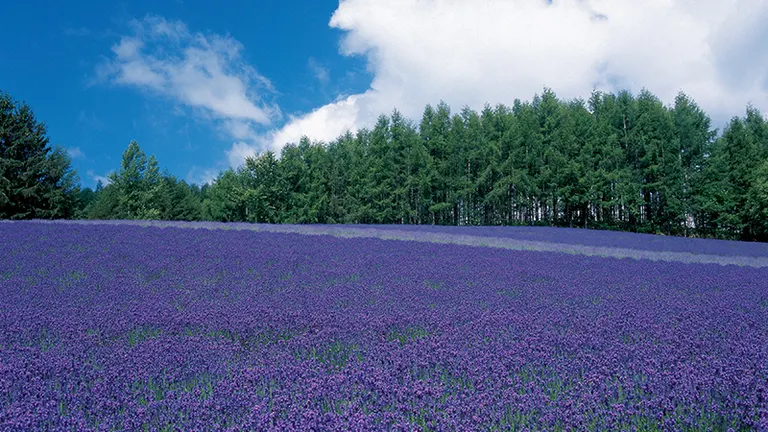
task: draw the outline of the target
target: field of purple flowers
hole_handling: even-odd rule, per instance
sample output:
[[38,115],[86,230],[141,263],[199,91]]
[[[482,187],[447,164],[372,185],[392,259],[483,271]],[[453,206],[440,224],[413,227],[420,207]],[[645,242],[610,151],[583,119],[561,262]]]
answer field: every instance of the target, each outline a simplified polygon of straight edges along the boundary
[[768,430],[768,267],[638,260],[424,242],[214,229],[14,222],[0,224],[0,430],[281,430]]

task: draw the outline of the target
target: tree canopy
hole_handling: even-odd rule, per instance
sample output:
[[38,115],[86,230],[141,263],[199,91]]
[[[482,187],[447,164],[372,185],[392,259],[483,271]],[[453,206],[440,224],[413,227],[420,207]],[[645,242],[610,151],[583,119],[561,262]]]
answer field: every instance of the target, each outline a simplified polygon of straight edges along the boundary
[[100,185],[91,201],[81,212],[82,217],[93,219],[136,219],[147,220],[151,219],[172,220],[200,220],[202,204],[198,187],[179,180],[167,173],[161,174],[158,162],[154,155],[147,156],[136,141],[131,141],[122,156],[121,165],[118,171],[111,173],[109,177],[110,182],[107,186]]
[[372,128],[346,133],[331,142],[315,142],[306,137],[284,146],[279,154],[269,151],[247,158],[242,166],[222,171],[211,184],[198,187],[161,172],[155,156],[147,156],[135,141],[127,146],[119,168],[109,176],[110,184],[76,192],[76,179],[63,150],[49,150],[44,126],[36,122],[27,106],[14,107],[6,95],[2,100],[0,184],[0,217],[73,217],[73,202],[81,203],[77,217],[94,218],[239,221],[269,223],[437,224],[442,225],[547,225],[621,230],[679,235],[768,241],[768,122],[758,110],[748,105],[744,117],[734,117],[720,134],[713,128],[709,116],[690,98],[681,92],[668,107],[646,89],[637,94],[593,92],[588,99],[561,100],[548,88],[528,102],[516,100],[510,105],[486,106],[479,112],[465,107],[454,114],[446,103],[426,107],[418,123],[404,117],[398,110],[380,116]]
[[530,102],[514,101],[512,106],[485,107],[480,113],[465,107],[454,114],[445,103],[426,107],[418,125],[396,111],[379,117],[372,129],[345,134],[330,143],[312,142],[307,138],[283,148],[279,158],[271,151],[247,159],[243,167],[224,171],[206,191],[203,219],[282,223],[359,223],[473,225],[552,225],[750,240],[767,240],[766,214],[768,143],[768,125],[760,112],[749,106],[745,118],[734,117],[719,137],[706,113],[689,97],[681,93],[669,107],[646,89],[639,94],[594,92],[588,100],[559,100],[553,91],[547,89]]
[[78,204],[79,180],[66,151],[60,147],[51,147],[45,124],[37,120],[30,107],[26,104],[15,101],[6,93],[0,91],[0,219],[68,218],[74,216]]

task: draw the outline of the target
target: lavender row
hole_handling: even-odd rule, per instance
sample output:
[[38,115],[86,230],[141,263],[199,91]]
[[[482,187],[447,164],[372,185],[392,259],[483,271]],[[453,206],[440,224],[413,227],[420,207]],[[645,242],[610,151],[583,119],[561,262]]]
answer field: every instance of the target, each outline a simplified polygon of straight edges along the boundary
[[198,230],[117,225],[42,224],[14,222],[0,226],[0,430],[21,430],[577,430],[747,430],[768,429],[768,269],[616,259],[391,240],[223,230]]
[[[609,239],[614,236],[612,241],[602,241],[613,246],[597,246],[577,243],[579,237],[556,236],[561,232],[567,234],[563,228],[477,227],[406,226],[402,225],[298,225],[204,222],[122,220],[76,221],[35,221],[39,223],[104,225],[125,225],[203,229],[239,230],[267,232],[297,233],[311,235],[332,235],[338,237],[374,238],[500,248],[504,249],[567,253],[591,256],[640,259],[659,261],[763,267],[768,267],[768,254],[762,255],[755,253],[762,244],[714,240],[670,238],[641,234],[594,231],[592,235],[604,235]],[[494,236],[494,229],[509,230],[507,234],[515,234],[518,229],[544,233],[553,233],[544,241],[519,239],[512,235]],[[670,248],[690,251],[670,251],[658,246],[666,241],[672,244],[687,241],[702,244],[712,242],[714,246],[694,248]],[[635,240],[622,243],[618,241],[622,236]],[[571,230],[571,234],[590,233],[583,230]],[[588,238],[581,243],[591,243]],[[716,248],[724,243],[727,247]],[[714,254],[706,251],[720,252]]]

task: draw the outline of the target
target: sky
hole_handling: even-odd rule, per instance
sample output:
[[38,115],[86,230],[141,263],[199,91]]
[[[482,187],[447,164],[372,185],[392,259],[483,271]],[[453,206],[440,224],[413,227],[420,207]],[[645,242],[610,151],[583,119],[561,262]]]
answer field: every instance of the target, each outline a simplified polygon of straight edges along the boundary
[[133,139],[175,177],[199,184],[212,181],[221,170],[240,165],[246,156],[280,148],[305,136],[327,143],[347,131],[372,126],[379,115],[396,109],[417,122],[426,105],[446,101],[455,111],[530,99],[547,86],[563,99],[588,98],[592,91],[649,90],[670,105],[681,90],[693,98],[713,119],[713,125],[721,129],[732,116],[742,116],[748,103],[768,113],[768,0],[249,0],[233,0],[221,3],[187,0],[111,2],[107,1],[58,2],[28,0],[5,4],[0,12],[6,36],[0,43],[0,89],[27,103],[47,126],[52,143],[67,148],[84,186],[93,186],[119,167],[122,152]]

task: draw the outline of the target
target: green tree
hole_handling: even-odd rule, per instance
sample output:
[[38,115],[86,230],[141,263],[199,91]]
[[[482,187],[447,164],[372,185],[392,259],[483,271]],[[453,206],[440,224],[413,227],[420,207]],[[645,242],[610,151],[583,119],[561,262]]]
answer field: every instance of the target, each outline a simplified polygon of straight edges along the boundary
[[418,224],[422,215],[425,211],[424,200],[424,195],[428,186],[423,178],[427,163],[427,154],[423,144],[413,123],[403,117],[399,111],[395,110],[392,115],[390,129],[392,149],[388,157],[392,158],[394,192],[393,190],[394,221],[403,224]]
[[663,105],[659,99],[644,89],[637,99],[638,107],[638,116],[636,128],[639,143],[641,147],[640,166],[642,170],[642,191],[644,203],[642,209],[643,223],[653,232],[677,233],[683,229],[685,217],[683,205],[683,187],[682,152],[679,140],[675,137],[674,118]]
[[59,147],[51,147],[45,124],[37,120],[30,107],[24,103],[18,103],[5,93],[0,91],[0,219],[32,219],[36,218],[53,219],[73,217],[78,205],[79,179],[65,150]]
[[369,139],[368,151],[366,155],[369,160],[366,178],[366,202],[370,203],[371,213],[374,222],[388,224],[396,222],[396,183],[395,165],[392,155],[393,149],[391,143],[390,120],[387,115],[380,115],[370,134]]
[[680,160],[682,172],[681,185],[682,190],[681,197],[684,222],[684,234],[688,235],[690,230],[695,228],[698,220],[702,218],[701,210],[696,204],[696,197],[702,193],[704,168],[706,160],[711,151],[711,147],[717,132],[711,129],[711,119],[685,94],[681,93],[676,96],[673,111],[675,130],[675,137],[680,145]]
[[478,176],[475,182],[475,188],[482,206],[480,224],[485,225],[494,225],[501,224],[503,220],[504,204],[504,186],[498,189],[500,193],[495,193],[497,184],[503,177],[501,170],[503,137],[510,126],[508,122],[510,115],[508,108],[500,105],[493,109],[486,104],[481,114],[484,146],[480,150],[478,159],[479,169]]
[[93,200],[83,209],[82,213],[84,218],[88,219],[103,220],[114,219],[118,218],[117,211],[119,200],[118,189],[110,185],[105,186],[99,181],[94,192],[95,196]]
[[330,143],[327,148],[328,168],[326,175],[328,191],[328,223],[342,223],[346,221],[354,222],[354,211],[360,206],[352,193],[354,186],[352,177],[358,173],[357,168],[362,162],[357,154],[357,141],[352,133],[348,131],[346,133]]
[[583,171],[579,179],[580,184],[579,188],[583,194],[581,201],[582,207],[579,224],[583,223],[583,227],[604,228],[613,228],[619,225],[623,215],[625,206],[622,191],[627,189],[626,185],[630,177],[630,171],[625,164],[624,152],[619,139],[622,132],[614,127],[614,123],[618,106],[614,97],[594,91],[586,107],[591,114],[588,124],[583,130],[584,144],[580,151],[579,160]]
[[281,222],[281,211],[286,205],[285,201],[286,187],[280,172],[278,162],[273,152],[267,151],[259,156],[246,158],[242,173],[245,177],[246,220],[250,222],[271,223]]
[[428,105],[424,111],[420,125],[419,132],[422,142],[427,154],[427,165],[424,176],[427,189],[426,194],[431,223],[441,225],[455,224],[455,203],[449,182],[451,177],[451,171],[448,158],[451,151],[449,144],[450,120],[451,116],[450,109],[447,104],[441,101],[435,109]]
[[712,153],[708,158],[705,169],[702,193],[699,197],[699,205],[705,215],[702,219],[701,229],[709,235],[725,238],[747,239],[751,238],[747,201],[748,193],[754,182],[754,175],[759,162],[759,153],[753,137],[743,119],[734,117],[713,146]]
[[190,214],[189,201],[185,204],[187,208],[179,209],[183,200],[177,193],[181,192],[176,190],[177,180],[168,174],[161,175],[158,161],[154,155],[147,157],[136,141],[131,141],[122,156],[120,169],[116,172],[112,172],[109,176],[110,184],[105,187],[98,187],[92,202],[81,212],[85,217],[97,219],[141,219],[145,220],[158,219],[199,219],[199,212],[197,217]]
[[226,222],[238,222],[246,220],[246,204],[245,189],[242,179],[234,170],[230,168],[222,172],[213,182],[210,187],[206,188],[202,205],[202,210],[203,218],[207,220]]
[[[768,241],[768,124],[760,112],[750,106],[744,118],[734,118],[718,139],[708,116],[687,95],[679,94],[672,106],[666,106],[646,89],[636,96],[624,91],[613,94],[594,91],[588,100],[561,100],[548,88],[528,102],[517,100],[510,106],[484,107],[480,113],[466,107],[453,116],[446,103],[426,107],[418,126],[396,111],[379,117],[373,129],[348,132],[329,143],[313,142],[307,137],[283,147],[279,157],[270,151],[246,159],[244,166],[222,172],[212,184],[197,188],[160,171],[156,158],[146,156],[135,141],[125,150],[119,171],[111,175],[111,184],[80,193],[84,216],[102,218],[142,218],[293,223],[376,223],[470,225],[544,224]],[[54,149],[51,164],[65,165],[65,154]],[[8,176],[0,178],[6,194]]]
[[348,162],[350,167],[349,172],[348,188],[346,194],[347,198],[344,202],[348,203],[344,222],[366,224],[376,222],[376,217],[374,213],[373,192],[371,188],[372,182],[369,177],[373,172],[375,161],[370,156],[370,142],[371,132],[364,128],[356,133],[354,139],[349,140],[345,145],[349,150]]
[[753,238],[762,241],[768,241],[768,160],[765,160],[758,168],[755,172],[752,183],[747,196],[746,211],[747,218]]
[[122,155],[121,166],[117,172],[113,172],[109,174],[110,183],[110,187],[116,188],[118,200],[115,217],[119,219],[137,219],[145,210],[143,209],[147,195],[146,184],[144,180],[147,167],[147,157],[136,141],[131,141]]
[[152,206],[159,214],[159,219],[166,220],[179,220],[192,221],[201,220],[202,216],[202,196],[199,188],[195,185],[191,185],[182,180],[180,181],[175,177],[165,172],[153,188],[155,192],[148,197],[152,202]]

